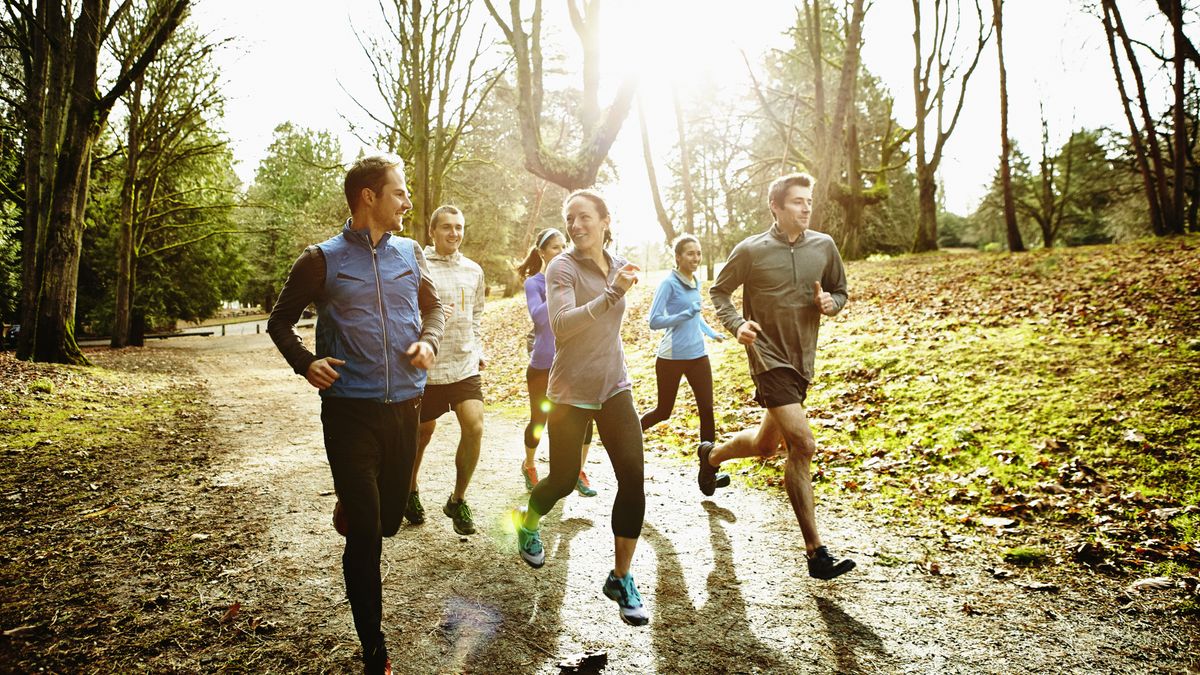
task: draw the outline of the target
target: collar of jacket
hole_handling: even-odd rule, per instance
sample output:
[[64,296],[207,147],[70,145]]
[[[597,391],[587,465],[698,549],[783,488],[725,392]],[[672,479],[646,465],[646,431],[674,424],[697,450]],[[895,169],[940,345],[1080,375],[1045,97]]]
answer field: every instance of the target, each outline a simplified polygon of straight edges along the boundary
[[772,237],[781,242],[789,246],[793,246],[796,244],[804,241],[809,230],[806,228],[796,240],[794,243],[790,241],[780,228],[777,222],[773,222],[769,232]]
[[461,249],[454,252],[448,255],[442,255],[438,253],[434,245],[427,245],[423,251],[425,258],[432,260],[442,260],[456,263],[460,261],[463,257]]
[[[360,243],[369,247],[373,248],[370,241],[370,233],[368,228],[353,228],[353,218],[348,218],[345,222],[343,229],[343,234],[348,240]],[[391,236],[391,232],[385,232],[374,246],[376,247],[384,245]]]
[[[594,259],[584,254],[576,247],[573,245],[564,253],[579,262],[589,262],[593,265],[599,268]],[[613,264],[613,257],[606,248],[602,249],[609,267],[611,271]]]

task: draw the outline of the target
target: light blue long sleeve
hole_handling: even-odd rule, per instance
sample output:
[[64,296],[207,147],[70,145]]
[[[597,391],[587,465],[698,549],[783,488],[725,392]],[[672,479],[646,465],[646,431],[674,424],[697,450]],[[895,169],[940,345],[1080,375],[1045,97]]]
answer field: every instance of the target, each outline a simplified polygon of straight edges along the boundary
[[675,272],[671,272],[661,283],[656,292],[649,314],[649,324],[652,329],[665,331],[657,353],[658,358],[673,360],[688,360],[706,356],[704,336],[717,340],[723,337],[705,323],[700,313],[701,297],[698,281],[694,277],[690,286]]

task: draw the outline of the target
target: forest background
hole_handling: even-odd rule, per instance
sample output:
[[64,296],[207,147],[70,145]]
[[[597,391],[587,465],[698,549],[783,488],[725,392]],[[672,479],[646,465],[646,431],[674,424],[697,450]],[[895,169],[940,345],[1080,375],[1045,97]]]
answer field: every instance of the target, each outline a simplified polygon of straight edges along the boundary
[[[684,230],[701,236],[709,274],[737,241],[768,223],[763,189],[777,174],[804,169],[819,176],[815,227],[834,236],[847,259],[953,247],[1006,250],[1102,243],[1195,231],[1200,191],[1195,140],[1200,107],[1192,7],[1166,0],[1120,6],[1113,0],[1066,3],[1052,13],[1064,26],[1057,44],[1046,44],[1046,16],[1023,6],[932,0],[905,6],[860,1],[777,3],[738,15],[662,2],[649,9],[621,2],[389,2],[340,10],[353,43],[298,34],[303,48],[338,63],[334,82],[315,82],[281,53],[263,62],[264,43],[243,38],[218,1],[13,2],[3,15],[0,114],[0,322],[20,325],[18,356],[46,361],[84,362],[75,335],[104,335],[120,347],[143,333],[213,316],[231,302],[268,312],[292,262],[305,246],[335,233],[347,214],[339,186],[346,163],[365,151],[384,150],[404,157],[415,203],[406,232],[423,240],[426,215],[440,203],[457,203],[469,216],[465,253],[482,264],[492,285],[507,295],[518,287],[513,268],[538,228],[559,225],[558,206],[568,189],[593,185],[615,196],[617,246],[648,269],[670,266],[663,244]],[[226,120],[226,109],[243,110],[249,90],[309,92],[311,107],[334,112],[344,124],[315,129],[295,122],[270,96],[254,99],[258,118],[275,117],[269,144],[248,141],[244,111]],[[1078,64],[1082,77],[1053,77],[1054,67],[1010,87],[1005,80],[1004,54],[1018,53],[1017,63]],[[309,15],[263,6],[256,25],[277,24],[284,38]],[[1008,137],[1008,118],[1026,119],[1038,109],[1041,136],[1019,145]],[[888,44],[887,78],[871,71],[864,56],[880,41]],[[994,176],[981,185],[957,187],[981,162]],[[947,208],[946,183],[955,185],[960,212]],[[238,155],[260,155],[251,172]],[[979,112],[980,100],[996,102],[996,110]],[[1077,125],[1075,119],[1111,121],[1097,126]]]

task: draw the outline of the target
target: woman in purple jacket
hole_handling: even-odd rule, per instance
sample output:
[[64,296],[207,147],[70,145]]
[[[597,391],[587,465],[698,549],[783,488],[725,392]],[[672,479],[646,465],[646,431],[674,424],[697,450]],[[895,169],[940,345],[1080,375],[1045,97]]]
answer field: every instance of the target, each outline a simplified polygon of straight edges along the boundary
[[[556,228],[546,228],[537,233],[534,244],[526,258],[517,270],[525,278],[524,286],[528,309],[533,325],[534,340],[526,373],[530,407],[530,420],[524,431],[525,458],[521,468],[526,490],[530,492],[539,481],[534,456],[545,429],[552,404],[546,395],[550,370],[555,353],[555,342],[548,313],[544,270],[551,260],[562,252],[566,245],[564,235]],[[575,488],[581,495],[589,497],[597,495],[583,470],[586,463],[594,426],[588,425],[581,449],[581,467]]]

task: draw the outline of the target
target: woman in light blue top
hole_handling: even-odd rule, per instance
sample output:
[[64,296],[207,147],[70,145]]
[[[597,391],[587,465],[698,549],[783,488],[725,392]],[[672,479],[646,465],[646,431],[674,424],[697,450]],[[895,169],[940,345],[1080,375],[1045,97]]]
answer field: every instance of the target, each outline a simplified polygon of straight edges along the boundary
[[705,322],[701,315],[701,294],[696,273],[702,257],[700,242],[693,234],[682,234],[673,243],[677,267],[659,284],[649,314],[649,326],[655,330],[665,330],[657,353],[656,374],[658,393],[657,407],[641,416],[641,427],[643,431],[669,418],[672,412],[681,377],[686,377],[695,397],[700,419],[700,441],[715,442],[712,372],[703,337],[719,341],[725,339]]

